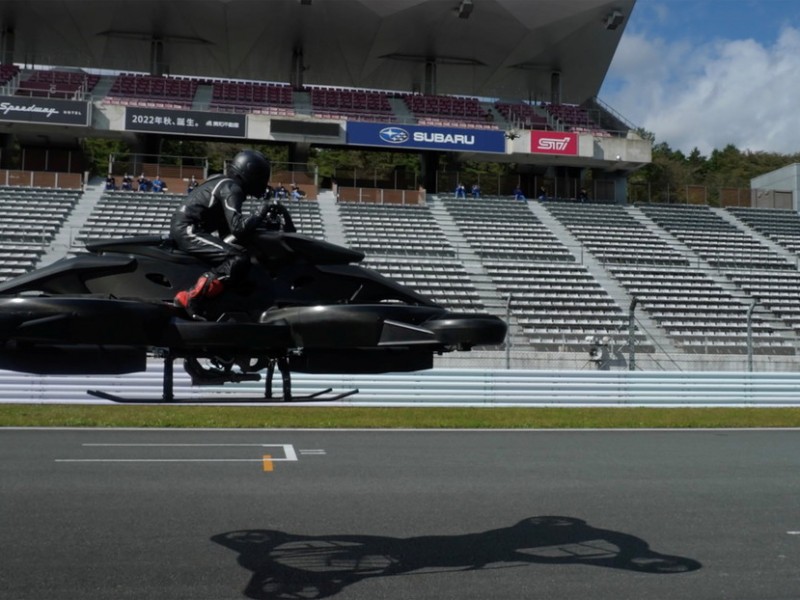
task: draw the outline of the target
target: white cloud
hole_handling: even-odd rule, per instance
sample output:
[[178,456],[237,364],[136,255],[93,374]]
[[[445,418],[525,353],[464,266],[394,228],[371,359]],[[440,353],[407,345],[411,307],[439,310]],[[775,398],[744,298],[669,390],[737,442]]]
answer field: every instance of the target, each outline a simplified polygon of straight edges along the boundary
[[685,42],[667,42],[662,39],[649,39],[639,34],[623,35],[601,97],[632,122],[654,133],[658,142],[664,142],[687,153],[696,147],[705,155],[730,143],[743,150],[794,153],[800,151],[800,108],[797,103],[800,91],[800,43],[800,30],[786,27],[773,45],[764,45],[751,39],[714,41],[698,46],[691,46]]

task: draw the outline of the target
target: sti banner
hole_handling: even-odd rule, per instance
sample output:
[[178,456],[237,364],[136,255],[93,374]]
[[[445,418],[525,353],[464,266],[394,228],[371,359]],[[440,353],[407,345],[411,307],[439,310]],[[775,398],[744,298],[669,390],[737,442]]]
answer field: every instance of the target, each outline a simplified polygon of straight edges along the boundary
[[169,109],[138,107],[125,107],[125,130],[146,132],[242,138],[246,138],[246,115],[235,114]]
[[347,126],[347,144],[388,147],[455,151],[505,153],[506,149],[504,132],[497,130],[480,130],[464,128],[458,128],[355,122],[348,121]]
[[6,96],[0,96],[0,122],[14,122],[78,126],[88,126],[90,121],[90,103],[87,102],[48,98]]
[[531,130],[531,153],[538,153],[564,155],[571,155],[573,156],[578,154],[578,135],[574,133],[545,131],[541,131]]

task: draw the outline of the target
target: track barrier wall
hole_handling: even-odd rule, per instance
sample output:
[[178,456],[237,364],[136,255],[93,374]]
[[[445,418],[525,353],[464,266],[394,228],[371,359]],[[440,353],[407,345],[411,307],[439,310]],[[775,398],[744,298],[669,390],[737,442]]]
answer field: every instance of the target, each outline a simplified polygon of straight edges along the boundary
[[[502,406],[676,406],[800,406],[800,374],[786,373],[701,372],[559,371],[449,369],[438,368],[423,372],[379,375],[323,375],[293,374],[293,392],[295,396],[307,395],[330,387],[333,394],[357,388],[360,392],[336,403],[351,406],[389,405]],[[151,401],[160,399],[162,388],[162,364],[152,360],[145,372],[119,376],[74,376],[32,375],[0,371],[0,402],[29,403],[109,403],[86,394],[88,390],[100,390],[126,399]],[[207,402],[234,403],[245,397],[251,402],[264,396],[264,382],[250,382],[220,386],[191,386],[188,375],[176,364],[174,382],[175,402]],[[280,377],[276,374],[272,393],[280,397]]]

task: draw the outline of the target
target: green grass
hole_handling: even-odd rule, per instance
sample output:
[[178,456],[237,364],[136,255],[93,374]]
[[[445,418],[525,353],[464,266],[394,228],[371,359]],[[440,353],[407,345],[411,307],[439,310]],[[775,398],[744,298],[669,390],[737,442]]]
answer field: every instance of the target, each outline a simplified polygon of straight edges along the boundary
[[261,407],[177,406],[132,406],[11,404],[0,406],[0,427],[120,427],[213,428],[422,428],[426,429],[521,428],[711,428],[734,427],[800,427],[800,408],[501,408],[386,408],[275,406]]

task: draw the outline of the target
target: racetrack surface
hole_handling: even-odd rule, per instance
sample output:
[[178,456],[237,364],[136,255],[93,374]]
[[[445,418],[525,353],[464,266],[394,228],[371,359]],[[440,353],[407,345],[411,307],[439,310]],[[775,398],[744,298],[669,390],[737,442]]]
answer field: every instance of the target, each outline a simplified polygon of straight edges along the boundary
[[1,429],[0,434],[0,540],[4,552],[0,577],[3,598],[26,599],[188,598],[194,600],[320,598],[372,599],[381,598],[578,598],[609,599],[634,598],[739,599],[800,597],[800,430],[606,431],[441,431]]

